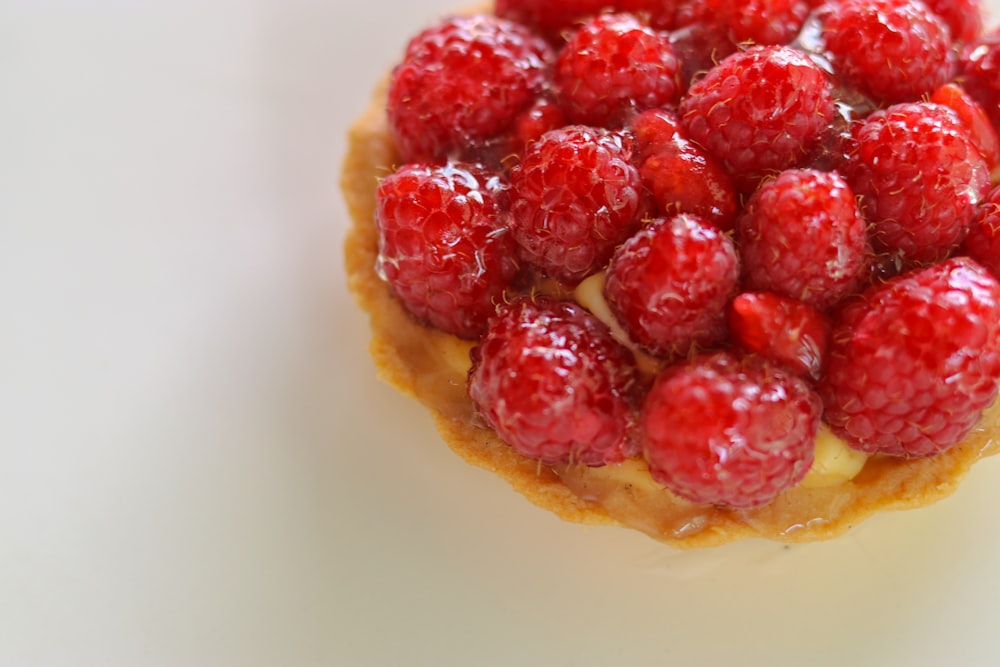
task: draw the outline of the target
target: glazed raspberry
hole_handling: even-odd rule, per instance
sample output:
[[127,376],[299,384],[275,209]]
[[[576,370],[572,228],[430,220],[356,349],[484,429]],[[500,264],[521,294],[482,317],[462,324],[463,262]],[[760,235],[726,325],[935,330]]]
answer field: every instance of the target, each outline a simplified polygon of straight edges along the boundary
[[824,31],[826,45],[837,73],[850,81],[868,95],[887,103],[914,101],[952,79],[956,71],[956,59],[947,25],[920,0],[845,0],[836,6],[826,21]]
[[830,324],[827,318],[816,308],[800,301],[766,292],[745,292],[734,298],[729,307],[728,320],[731,339],[741,348],[784,366],[798,375],[818,380],[824,363]]
[[428,162],[451,156],[470,157],[470,152],[489,144],[509,129],[516,115],[530,105],[545,81],[547,67],[553,57],[550,47],[525,27],[493,16],[452,17],[418,35],[409,44],[403,61],[393,70],[388,95],[388,115],[396,146],[403,162]]
[[638,228],[644,208],[642,182],[637,168],[633,166],[631,141],[621,133],[583,126],[568,126],[547,133],[527,148],[522,161],[510,170],[513,193],[510,211],[510,225],[523,257],[527,262],[568,285],[573,285],[605,266],[615,248]]
[[682,497],[697,502],[742,509],[767,504],[780,493],[801,481],[812,464],[814,440],[820,420],[821,402],[803,380],[752,355],[742,360],[726,352],[709,356],[703,356],[667,369],[658,377],[644,403],[641,416],[642,448],[653,478]]
[[853,128],[845,175],[855,193],[861,197],[861,209],[872,227],[870,231],[875,250],[898,255],[908,265],[938,261],[950,255],[963,240],[977,205],[990,189],[989,171],[981,155],[971,142],[965,128],[952,110],[937,104],[920,102],[896,105],[874,113]]
[[[726,30],[707,17],[690,20],[682,27],[671,33],[671,41],[681,65],[681,80],[683,89],[687,89],[696,77],[702,75],[730,55],[737,51],[737,44],[731,40]],[[694,4],[698,7],[705,7],[699,3]]]
[[495,13],[499,16],[530,26],[554,42],[559,42],[584,22],[590,18],[601,13],[616,12],[628,12],[642,16],[659,29],[669,29],[674,26],[675,0],[495,0]]
[[781,46],[758,46],[729,56],[693,85],[678,107],[687,136],[721,160],[742,189],[751,189],[765,174],[794,166],[812,150],[833,118],[834,106],[826,74],[800,50]]
[[955,111],[969,134],[970,138],[982,155],[990,169],[995,168],[1000,162],[1000,138],[981,105],[972,98],[965,90],[955,83],[949,83],[935,90],[929,98],[931,102],[944,105]]
[[981,264],[992,273],[994,277],[1000,279],[1000,186],[993,189],[978,209],[974,217],[965,241],[965,250],[967,254]]
[[613,9],[614,0],[495,0],[495,13],[499,16],[524,24],[538,31],[553,41],[557,41],[585,20],[603,11]]
[[542,96],[537,99],[532,106],[518,116],[515,122],[515,144],[512,148],[515,153],[520,154],[523,149],[549,131],[561,128],[568,123],[564,112],[553,100],[546,96]]
[[956,258],[904,275],[866,292],[862,299],[844,309],[832,328],[827,373],[819,388],[825,404],[825,420],[856,449],[904,457],[921,457],[944,451],[962,440],[996,396],[1000,373],[1000,283],[979,265],[967,258]]
[[632,354],[613,339],[607,327],[576,304],[540,298],[533,300],[525,297],[501,308],[477,347],[473,348],[468,392],[486,422],[519,453],[548,465],[578,462],[592,467],[619,462],[636,452],[630,434],[635,419],[632,394],[636,384]]
[[474,338],[484,330],[488,319],[517,270],[513,239],[497,222],[507,188],[498,179],[476,165],[449,164],[442,166],[406,165],[380,182],[376,195],[376,220],[380,235],[378,271],[412,314],[442,330],[466,338]]
[[949,28],[952,39],[958,42],[971,42],[981,35],[983,27],[982,9],[980,0],[926,0],[926,4],[930,10],[942,18]]
[[762,45],[777,45],[789,43],[798,35],[810,10],[810,5],[804,0],[708,0],[705,4],[711,9],[714,17],[726,30],[731,41],[738,44],[752,43]]
[[558,55],[554,70],[553,81],[560,104],[571,122],[599,126],[620,126],[636,112],[675,103],[679,92],[679,64],[666,34],[653,31],[628,14],[606,14],[591,19],[576,31]]
[[854,285],[863,266],[866,247],[865,222],[858,208],[854,193],[843,178],[835,172],[822,172],[809,169],[791,169],[783,172],[773,179],[765,181],[750,199],[737,223],[737,235],[743,263],[744,284],[751,290],[775,292],[825,309],[840,300]]
[[725,335],[725,306],[737,289],[739,269],[735,247],[730,238],[708,222],[695,216],[684,214],[654,220],[618,248],[609,264],[605,287],[605,295],[612,312],[634,342],[658,355],[687,354],[693,346],[706,347],[721,342]]
[[705,218],[724,231],[732,229],[737,206],[737,196],[730,176],[718,161],[684,136],[678,118],[671,112],[664,110],[650,110],[637,115],[629,125],[635,141],[637,158],[643,182],[657,202],[659,215],[670,216],[680,213],[689,213]]
[[966,46],[962,51],[960,62],[960,80],[964,89],[980,104],[996,129],[1000,130],[1000,27],[996,27],[977,41]]

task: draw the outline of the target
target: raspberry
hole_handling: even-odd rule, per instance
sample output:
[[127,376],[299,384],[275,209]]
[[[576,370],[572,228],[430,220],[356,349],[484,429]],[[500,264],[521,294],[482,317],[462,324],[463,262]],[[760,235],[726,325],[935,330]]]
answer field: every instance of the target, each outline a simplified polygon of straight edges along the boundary
[[972,221],[964,246],[966,253],[990,271],[995,278],[1000,279],[1000,185],[991,191],[984,202],[980,206]]
[[553,82],[561,105],[571,122],[599,126],[620,126],[635,112],[675,103],[679,92],[679,64],[666,34],[656,32],[640,23],[634,16],[626,14],[609,14],[595,17],[583,25],[569,40],[558,56],[554,68]]
[[529,26],[538,31],[552,41],[557,42],[586,20],[598,14],[606,12],[628,12],[643,16],[659,29],[671,29],[674,23],[675,0],[495,0],[495,13],[499,16],[507,18]]
[[523,297],[501,308],[477,347],[473,348],[468,392],[486,422],[519,453],[547,465],[578,462],[592,467],[621,461],[637,452],[630,436],[635,419],[633,399],[636,382],[632,354],[613,339],[607,327],[577,304],[540,297],[534,300]]
[[949,83],[935,90],[930,97],[931,102],[947,106],[956,112],[969,134],[970,138],[985,160],[989,169],[994,169],[1000,162],[1000,138],[982,107],[957,84]]
[[734,298],[729,307],[728,320],[731,338],[738,345],[746,351],[756,353],[773,362],[781,364],[798,375],[818,380],[823,367],[828,341],[829,321],[819,310],[803,302],[767,292],[745,292]]
[[671,33],[671,41],[681,65],[681,80],[684,91],[693,83],[694,79],[714,67],[726,57],[736,52],[737,46],[723,29],[715,23],[707,20],[703,21],[694,21]]
[[743,263],[745,285],[752,290],[772,291],[823,308],[833,305],[852,288],[863,265],[866,246],[865,222],[858,208],[854,194],[843,178],[835,172],[826,173],[808,169],[794,169],[783,172],[775,178],[764,182],[751,198],[737,222],[737,232]]
[[423,32],[410,42],[403,61],[393,70],[388,95],[388,115],[396,146],[403,162],[428,162],[451,156],[470,158],[475,151],[509,130],[516,114],[528,107],[545,82],[547,66],[553,58],[551,48],[522,25],[487,15],[450,18]]
[[959,442],[980,418],[982,411],[994,401],[1000,376],[1000,284],[986,270],[968,258],[954,258],[937,265],[912,272],[870,289],[859,301],[850,303],[833,324],[826,376],[819,387],[825,404],[825,418],[833,430],[859,450],[905,457],[920,457],[942,452]]
[[540,138],[546,132],[560,128],[567,124],[565,114],[553,100],[546,96],[542,96],[537,99],[532,106],[518,116],[515,122],[515,143],[514,152],[520,154],[524,148]]
[[666,110],[650,110],[635,116],[629,126],[635,140],[638,162],[643,182],[655,199],[661,216],[670,216],[680,213],[689,213],[705,218],[724,231],[732,229],[737,206],[736,193],[731,178],[718,161],[684,136],[679,121],[675,115]]
[[658,355],[685,354],[694,346],[710,346],[721,342],[725,335],[725,306],[737,289],[739,268],[736,250],[730,238],[706,221],[695,216],[684,214],[654,220],[618,248],[609,264],[605,288],[606,299],[613,313],[634,342]]
[[887,103],[914,101],[952,79],[956,71],[956,59],[947,25],[920,0],[845,0],[836,6],[826,20],[824,31],[827,47],[836,72],[852,82],[866,94]]
[[465,338],[475,338],[484,330],[489,317],[517,272],[513,239],[497,222],[506,188],[498,178],[473,165],[449,164],[442,166],[406,165],[380,182],[376,195],[376,220],[380,235],[377,269],[411,313],[435,327]]
[[731,41],[738,44],[752,43],[762,45],[777,45],[789,43],[795,38],[801,29],[810,10],[809,4],[804,0],[709,0],[705,3],[711,10],[716,20],[725,27]]
[[971,42],[981,35],[983,27],[983,21],[980,0],[926,0],[926,4],[930,10],[942,18],[949,28],[952,39],[958,42]]
[[977,41],[966,46],[962,51],[960,62],[960,73],[959,78],[963,88],[980,104],[996,129],[1000,132],[1000,27],[997,27]]
[[742,360],[729,353],[716,353],[667,368],[656,380],[643,405],[641,417],[643,451],[654,479],[679,495],[692,501],[742,509],[756,507],[772,501],[778,494],[801,481],[812,464],[815,437],[819,424],[821,407],[819,399],[803,380],[752,355]]
[[547,133],[528,147],[521,162],[510,170],[513,193],[510,211],[510,225],[524,260],[568,285],[573,285],[605,266],[615,248],[638,228],[645,205],[641,177],[632,162],[632,142],[622,133],[584,126],[569,126]]
[[729,56],[693,85],[680,105],[679,110],[686,134],[722,161],[741,189],[752,189],[765,174],[794,166],[812,150],[833,118],[834,106],[826,74],[800,50],[781,46],[758,46]]
[[937,104],[920,102],[899,104],[874,113],[853,128],[845,175],[855,193],[861,197],[862,212],[871,225],[872,240],[876,250],[898,255],[908,265],[939,261],[950,255],[962,241],[978,204],[989,190],[990,178],[986,163],[971,141],[965,128],[952,110]]

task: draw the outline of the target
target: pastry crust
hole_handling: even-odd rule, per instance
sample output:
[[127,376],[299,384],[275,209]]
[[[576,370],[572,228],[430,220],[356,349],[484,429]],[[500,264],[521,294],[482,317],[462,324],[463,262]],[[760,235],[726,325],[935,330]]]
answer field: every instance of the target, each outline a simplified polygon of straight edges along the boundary
[[772,504],[753,510],[731,510],[689,503],[650,481],[641,461],[629,461],[622,467],[545,466],[521,456],[478,420],[465,388],[470,343],[422,325],[409,316],[374,270],[379,241],[375,223],[375,191],[378,179],[392,172],[397,163],[384,109],[387,81],[381,82],[366,110],[351,128],[341,184],[353,223],[344,246],[349,288],[370,317],[372,336],[370,351],[381,378],[423,403],[433,415],[443,439],[466,461],[501,476],[529,500],[567,520],[585,523],[626,525],[678,547],[706,547],[755,536],[794,543],[836,537],[877,511],[916,508],[951,495],[975,461],[1000,449],[1000,400],[989,408],[980,424],[960,444],[940,455],[915,461],[873,456],[854,480],[828,488],[795,487],[781,494]]

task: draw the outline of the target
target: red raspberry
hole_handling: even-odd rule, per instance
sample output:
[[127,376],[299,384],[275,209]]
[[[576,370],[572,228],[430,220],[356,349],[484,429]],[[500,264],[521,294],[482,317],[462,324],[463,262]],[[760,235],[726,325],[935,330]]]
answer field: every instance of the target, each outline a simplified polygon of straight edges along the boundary
[[495,0],[495,14],[528,25],[554,42],[558,42],[587,19],[604,12],[628,12],[642,16],[659,29],[671,29],[674,23],[675,0]]
[[949,83],[935,90],[930,97],[931,102],[947,106],[956,112],[969,134],[970,138],[982,155],[990,169],[995,168],[1000,162],[1000,138],[981,105],[977,102],[957,84]]
[[475,338],[485,329],[487,320],[517,272],[513,238],[497,223],[507,189],[498,178],[473,165],[449,164],[442,166],[408,165],[382,180],[376,192],[376,220],[380,235],[377,269],[412,314],[437,328],[465,338]]
[[809,4],[804,0],[708,0],[706,4],[712,10],[712,14],[719,23],[724,26],[731,41],[738,44],[780,45],[789,43],[798,35],[810,10]]
[[967,258],[956,258],[904,275],[867,291],[863,298],[847,307],[833,324],[826,376],[820,386],[825,406],[825,420],[853,447],[864,451],[907,457],[920,457],[942,452],[960,441],[980,419],[983,410],[995,400],[1000,374],[1000,284],[985,269]]
[[612,4],[612,0],[495,0],[495,14],[528,26],[538,31],[553,41],[557,41],[563,33],[568,31],[586,19],[607,9]]
[[[731,40],[726,30],[709,18],[705,17],[689,21],[681,28],[671,33],[671,41],[680,63],[682,88],[686,90],[697,76],[702,75],[730,55],[737,51],[737,44]],[[696,7],[706,7],[697,2]]]
[[845,0],[835,7],[826,20],[824,32],[827,47],[837,73],[852,82],[867,95],[887,103],[915,101],[952,79],[956,71],[956,59],[947,25],[920,0]]
[[792,167],[808,155],[823,134],[835,114],[827,75],[804,53],[794,48],[779,46],[758,46],[729,56],[692,86],[679,109],[686,134],[722,161],[741,188],[750,190],[767,173]]
[[977,205],[988,192],[990,181],[989,170],[958,117],[951,109],[936,104],[920,102],[899,104],[874,113],[853,128],[845,174],[854,192],[861,197],[861,208],[871,226],[872,240],[876,250],[898,255],[909,265],[939,261],[950,255],[963,240]]
[[756,353],[773,362],[781,364],[799,375],[818,380],[825,361],[830,323],[819,310],[801,301],[766,292],[746,292],[739,295],[731,302],[728,313],[730,335],[734,343],[746,351]]
[[510,211],[510,225],[525,260],[568,285],[573,285],[605,266],[616,246],[633,234],[640,224],[644,206],[642,182],[637,168],[633,166],[631,141],[622,133],[583,126],[568,126],[545,134],[527,149],[522,161],[510,170],[513,193]]
[[930,10],[942,18],[949,28],[952,39],[958,42],[971,42],[981,35],[983,27],[983,21],[982,8],[980,0],[926,0],[926,4]]
[[423,32],[410,42],[403,61],[393,70],[388,95],[388,115],[396,146],[403,162],[428,162],[451,156],[467,157],[509,130],[517,114],[529,106],[545,82],[547,67],[553,57],[550,47],[525,27],[493,16],[481,15],[450,18]]
[[1000,185],[991,191],[984,202],[979,207],[970,227],[964,246],[966,253],[981,264],[992,273],[995,278],[1000,279]]
[[634,342],[658,355],[687,354],[693,346],[712,346],[725,338],[725,306],[737,289],[739,269],[736,250],[730,238],[708,222],[695,216],[683,214],[673,217],[654,220],[618,248],[609,264],[604,293],[612,312]]
[[618,462],[636,453],[630,434],[635,420],[633,395],[637,382],[632,353],[614,340],[606,326],[575,303],[538,298],[534,300],[525,297],[501,308],[472,354],[473,366],[469,376],[468,393],[487,423],[520,454],[546,464],[581,463],[592,467]]
[[553,80],[560,104],[571,122],[599,126],[620,126],[635,112],[675,103],[679,92],[679,64],[666,34],[653,31],[628,14],[609,14],[595,17],[583,25],[569,40],[558,56],[555,65]]
[[518,154],[522,153],[523,149],[538,139],[547,132],[563,127],[568,123],[564,112],[553,100],[546,96],[542,96],[537,99],[533,105],[517,117],[515,124],[515,145],[512,150]]
[[963,87],[982,107],[996,129],[1000,132],[1000,27],[997,27],[977,41],[966,46],[962,51],[960,62],[960,72],[959,79]]
[[644,403],[641,416],[644,454],[654,479],[681,496],[696,502],[742,509],[766,505],[780,493],[801,481],[812,465],[814,445],[821,409],[820,400],[803,380],[752,355],[742,360],[726,352],[696,358],[661,372]]
[[737,222],[737,236],[741,252],[745,285],[751,290],[770,291],[809,303],[823,309],[833,305],[853,287],[863,266],[866,247],[866,224],[858,208],[854,193],[843,178],[835,172],[822,172],[809,169],[792,169],[764,182],[751,198]]
[[649,110],[634,117],[629,126],[635,140],[638,162],[643,182],[655,199],[661,216],[670,216],[680,213],[689,213],[705,218],[724,231],[732,229],[737,207],[736,192],[730,176],[718,161],[684,136],[678,119],[673,113],[663,110]]

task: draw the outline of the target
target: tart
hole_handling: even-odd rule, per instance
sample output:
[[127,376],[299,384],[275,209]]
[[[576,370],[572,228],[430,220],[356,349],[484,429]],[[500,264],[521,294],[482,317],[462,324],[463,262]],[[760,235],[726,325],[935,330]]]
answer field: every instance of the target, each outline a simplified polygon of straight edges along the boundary
[[[661,15],[652,3],[544,3],[506,0],[495,11],[519,33],[501,46],[534,60],[543,78],[481,66],[513,92],[503,98],[515,111],[488,109],[483,116],[516,115],[517,119],[470,120],[397,109],[416,93],[399,93],[420,45],[410,44],[402,64],[379,84],[367,108],[351,128],[341,184],[353,223],[344,244],[349,288],[371,319],[371,354],[381,378],[428,407],[443,438],[465,461],[501,476],[530,501],[572,522],[626,525],[676,547],[704,547],[754,537],[791,542],[822,540],[841,534],[876,512],[921,507],[952,494],[975,461],[1000,450],[1000,406],[995,399],[1000,368],[1000,323],[978,321],[1000,311],[1000,285],[962,239],[997,210],[988,172],[997,165],[996,135],[978,99],[985,93],[952,84],[963,65],[962,47],[981,37],[981,22],[936,14],[918,1],[884,3],[932,24],[946,44],[941,54],[924,54],[924,70],[890,85],[873,79],[837,43],[838,31],[858,30],[866,14],[849,1],[781,17],[793,28],[761,30],[736,6],[720,9],[719,20]],[[954,294],[974,293],[973,316],[956,315],[953,332],[980,325],[945,356],[973,365],[977,386],[958,396],[968,424],[935,428],[945,434],[931,444],[915,445],[865,431],[845,394],[864,365],[889,368],[871,381],[912,384],[921,375],[891,353],[858,351],[846,340],[863,326],[890,328],[894,321],[911,322],[913,293]],[[611,393],[625,412],[594,427],[570,446],[525,444],[491,402],[519,348],[520,322],[536,311],[600,339],[598,373],[612,382],[592,404],[606,406]],[[476,255],[501,284],[482,287],[459,318],[447,307],[421,305],[393,278],[402,261],[391,254],[387,217],[410,215],[390,206],[410,178],[415,192],[429,180],[496,194],[479,218],[499,222],[482,243],[505,243]],[[778,394],[803,392],[793,415],[800,421],[771,424],[767,444],[803,429],[780,472],[766,478],[765,491],[709,491],[720,481],[703,474],[686,485],[680,473],[696,454],[678,454],[675,435],[721,418],[709,409],[671,406],[707,368],[747,385],[747,397],[760,395],[761,378],[779,378]],[[619,169],[613,155],[624,144],[641,188],[612,239],[579,262],[510,218],[531,219],[532,179],[557,163],[567,141],[606,146],[612,157],[588,169]],[[955,160],[963,194],[973,190],[958,231],[877,222],[894,203],[879,201],[877,167],[858,157],[894,127],[907,124],[912,111],[915,127],[936,113],[961,136],[975,169]],[[765,158],[724,150],[700,105],[716,105],[713,71],[725,65],[747,82],[772,75],[774,63],[793,61],[808,71],[788,85],[815,86],[832,101],[811,142]],[[781,198],[816,187],[830,195],[816,217],[825,217],[849,191],[844,227],[828,243],[856,246],[857,266],[818,272],[806,265],[787,272],[756,259],[769,251],[752,245],[781,225]],[[712,282],[695,300],[696,324],[679,323],[673,310],[645,329],[631,313],[651,309],[639,278],[657,272],[637,259],[656,252],[692,252],[699,279]],[[608,63],[609,33],[668,43],[665,53],[645,48],[669,86],[644,76],[641,61],[625,66],[639,72],[612,91],[558,83],[557,77],[580,78],[588,66],[561,54],[595,52]],[[475,34],[463,14],[421,34],[440,53],[455,47],[454,34]],[[557,441],[589,417],[570,413],[547,425]],[[662,168],[667,143],[695,173]],[[698,197],[705,183],[720,183],[727,196]],[[788,415],[764,405],[761,419],[777,422]],[[734,474],[716,460],[709,465],[719,479]],[[961,43],[950,38],[949,22],[967,31]],[[926,402],[919,386],[899,401]],[[655,276],[655,281],[695,280],[688,275]],[[703,49],[731,55],[714,64]],[[489,11],[467,20],[498,21]],[[677,418],[664,426],[660,417],[673,409]],[[651,434],[655,427],[667,433],[663,444]],[[786,334],[818,327],[816,336]],[[413,90],[434,88],[417,77]],[[677,238],[696,239],[678,251]],[[609,428],[615,435],[598,447]]]

